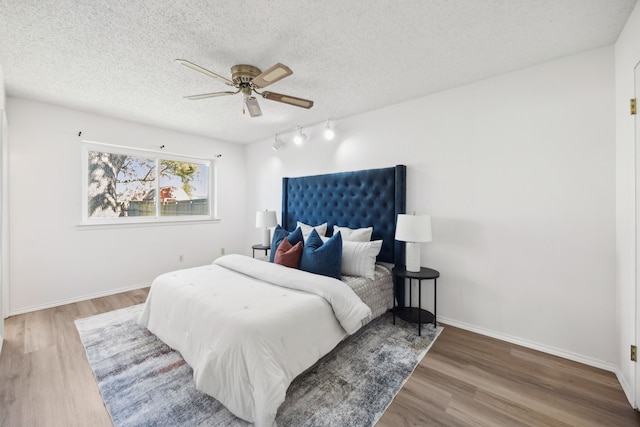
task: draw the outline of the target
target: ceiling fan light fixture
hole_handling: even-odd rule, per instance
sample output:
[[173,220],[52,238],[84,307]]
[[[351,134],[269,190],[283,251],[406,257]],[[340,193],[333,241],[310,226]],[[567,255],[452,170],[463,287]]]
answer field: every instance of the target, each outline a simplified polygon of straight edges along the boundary
[[302,129],[299,125],[297,128],[298,132],[294,137],[293,140],[295,144],[300,145],[304,143],[307,139],[308,137],[306,134],[302,133]]
[[326,140],[333,140],[335,136],[335,133],[330,124],[330,122],[331,121],[327,120],[326,125],[324,130],[323,135]]
[[256,98],[252,96],[249,96],[244,98],[244,102],[246,107],[249,112],[250,116],[253,117],[261,116],[262,114],[261,110]]

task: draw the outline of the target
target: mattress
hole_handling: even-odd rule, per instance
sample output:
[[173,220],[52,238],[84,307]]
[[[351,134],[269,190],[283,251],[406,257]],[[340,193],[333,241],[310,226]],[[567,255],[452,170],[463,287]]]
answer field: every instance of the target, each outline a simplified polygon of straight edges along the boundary
[[359,276],[349,276],[343,275],[341,280],[346,283],[371,310],[371,316],[364,321],[367,323],[383,314],[393,308],[393,276],[390,268],[382,264],[376,264],[373,280]]

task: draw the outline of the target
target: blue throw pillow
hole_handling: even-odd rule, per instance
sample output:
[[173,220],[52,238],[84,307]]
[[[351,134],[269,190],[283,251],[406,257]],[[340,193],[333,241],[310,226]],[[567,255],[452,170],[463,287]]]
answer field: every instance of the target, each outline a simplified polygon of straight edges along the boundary
[[340,280],[341,275],[342,253],[342,238],[340,232],[336,233],[324,243],[315,229],[314,229],[306,240],[300,262],[300,269],[306,271],[335,278]]
[[274,259],[276,251],[285,237],[286,237],[290,244],[293,246],[299,242],[303,242],[303,235],[301,229],[299,228],[290,233],[279,225],[278,224],[274,230],[271,245],[270,262],[274,262]]

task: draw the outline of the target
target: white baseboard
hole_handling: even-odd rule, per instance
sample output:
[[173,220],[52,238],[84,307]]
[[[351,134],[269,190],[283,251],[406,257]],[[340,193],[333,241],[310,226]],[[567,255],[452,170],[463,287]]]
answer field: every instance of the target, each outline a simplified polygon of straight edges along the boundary
[[72,298],[34,306],[26,307],[11,311],[8,316],[11,316],[46,309],[97,298],[121,293],[151,286],[151,283],[143,283],[101,292]]
[[591,366],[612,372],[617,375],[618,369],[615,364],[568,351],[545,345],[533,342],[505,334],[500,333],[476,326],[444,317],[438,316],[438,323],[442,322],[449,325],[494,338],[514,344],[546,353]]
[[631,407],[637,410],[639,409],[636,405],[633,393],[633,389],[626,381],[620,370],[616,367],[614,372],[629,403],[630,403]]

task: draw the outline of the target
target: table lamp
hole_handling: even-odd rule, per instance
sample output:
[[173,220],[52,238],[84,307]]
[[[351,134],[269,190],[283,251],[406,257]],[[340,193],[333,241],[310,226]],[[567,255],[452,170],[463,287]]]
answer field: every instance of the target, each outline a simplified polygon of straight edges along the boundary
[[256,216],[256,228],[264,228],[263,233],[262,245],[266,246],[270,246],[271,242],[271,238],[270,227],[275,227],[277,224],[276,211],[271,211],[266,210],[264,211],[257,211]]
[[406,270],[410,272],[419,272],[421,267],[420,243],[432,241],[431,218],[429,215],[417,215],[413,214],[399,214],[397,220],[395,239],[406,242]]

